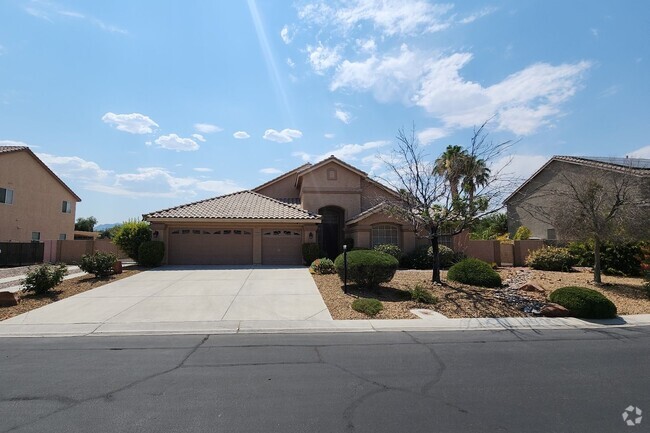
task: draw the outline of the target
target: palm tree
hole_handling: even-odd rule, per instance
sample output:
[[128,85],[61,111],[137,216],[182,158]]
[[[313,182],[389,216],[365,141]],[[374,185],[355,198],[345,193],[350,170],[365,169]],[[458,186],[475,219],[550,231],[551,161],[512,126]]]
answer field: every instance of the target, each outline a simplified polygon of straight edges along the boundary
[[480,159],[473,155],[466,155],[464,159],[463,176],[462,185],[463,189],[467,194],[469,203],[472,204],[474,200],[475,193],[478,187],[486,186],[489,180],[491,171],[486,165],[485,160]]
[[460,146],[456,145],[449,145],[443,153],[435,160],[435,170],[437,174],[445,176],[450,188],[452,201],[456,201],[459,196],[459,190],[464,174],[466,162],[465,161],[468,156],[467,152]]

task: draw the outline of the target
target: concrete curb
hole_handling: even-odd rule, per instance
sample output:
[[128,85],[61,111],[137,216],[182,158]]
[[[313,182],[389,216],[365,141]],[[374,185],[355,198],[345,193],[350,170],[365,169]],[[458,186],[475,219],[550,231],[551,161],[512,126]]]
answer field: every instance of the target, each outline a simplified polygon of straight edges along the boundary
[[483,318],[408,320],[350,320],[328,321],[235,321],[189,322],[125,323],[32,324],[4,324],[0,322],[0,337],[55,337],[78,336],[106,336],[228,334],[292,333],[389,332],[407,331],[411,332],[454,331],[465,330],[480,331],[519,330],[597,329],[620,327],[650,326],[650,314],[622,316],[609,320],[584,320],[572,318]]

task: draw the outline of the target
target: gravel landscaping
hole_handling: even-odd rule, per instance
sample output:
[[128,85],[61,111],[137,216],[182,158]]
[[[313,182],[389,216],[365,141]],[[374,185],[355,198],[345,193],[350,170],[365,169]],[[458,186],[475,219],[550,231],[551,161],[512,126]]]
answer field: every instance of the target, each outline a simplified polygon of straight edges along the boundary
[[[617,305],[619,314],[639,314],[650,313],[650,300],[642,288],[642,278],[603,277],[604,285],[599,287],[593,285],[590,281],[592,274],[588,269],[579,269],[574,272],[557,272],[539,271],[526,268],[502,268],[498,270],[503,280],[503,287],[494,289],[472,287],[450,281],[443,285],[434,285],[430,282],[431,271],[399,270],[391,282],[384,284],[377,290],[366,290],[349,285],[349,294],[343,294],[342,283],[337,275],[312,275],[334,320],[359,319],[368,319],[366,315],[353,310],[351,306],[352,301],[359,297],[376,298],[383,303],[384,309],[374,317],[378,319],[417,319],[409,310],[416,308],[429,308],[451,318],[506,317],[534,316],[547,301],[548,294],[558,287],[575,285],[592,288],[601,292]],[[423,304],[411,301],[409,292],[416,284],[420,284],[438,298],[439,302],[435,305]],[[543,291],[523,291],[518,288],[526,282],[537,284]],[[446,281],[446,271],[442,271],[442,278]]]
[[60,300],[104,285],[118,280],[132,276],[142,271],[136,267],[130,267],[119,274],[110,276],[106,278],[97,279],[90,275],[86,275],[79,277],[65,280],[48,294],[44,295],[40,295],[18,292],[20,299],[18,305],[10,307],[0,307],[0,321],[11,318],[15,316]]

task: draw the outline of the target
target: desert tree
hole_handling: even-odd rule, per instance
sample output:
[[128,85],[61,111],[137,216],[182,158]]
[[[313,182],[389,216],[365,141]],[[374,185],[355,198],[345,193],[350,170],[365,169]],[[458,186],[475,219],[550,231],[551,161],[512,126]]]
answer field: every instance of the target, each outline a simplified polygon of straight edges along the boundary
[[94,227],[97,223],[97,219],[92,216],[88,217],[81,217],[77,218],[75,225],[75,230],[88,232],[92,232],[94,229]]
[[542,198],[546,198],[549,205],[540,207],[535,213],[552,225],[562,239],[588,240],[593,243],[594,263],[594,283],[601,284],[601,248],[605,241],[616,243],[650,238],[650,226],[648,222],[650,214],[650,177],[646,175],[637,175],[631,170],[585,169],[578,172],[558,169],[555,173],[557,180],[554,187],[537,194]]
[[399,129],[396,138],[396,144],[390,155],[381,157],[388,173],[379,178],[399,193],[399,199],[384,204],[387,212],[395,218],[408,222],[415,228],[417,235],[429,239],[433,253],[432,264],[432,282],[441,283],[439,250],[439,240],[441,236],[459,234],[481,218],[496,213],[503,207],[501,200],[513,184],[504,171],[508,164],[504,154],[512,144],[511,140],[496,143],[488,139],[487,126],[488,120],[474,130],[468,147],[450,146],[439,155],[432,157],[428,152],[431,148],[420,144],[414,125],[408,133],[404,128]]

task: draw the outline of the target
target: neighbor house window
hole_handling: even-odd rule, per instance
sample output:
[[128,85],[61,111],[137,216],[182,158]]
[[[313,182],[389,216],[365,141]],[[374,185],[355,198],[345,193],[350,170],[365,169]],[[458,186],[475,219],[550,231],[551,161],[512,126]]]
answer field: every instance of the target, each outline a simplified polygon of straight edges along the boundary
[[556,230],[554,229],[547,229],[547,239],[550,240],[555,240],[557,239],[556,234]]
[[59,240],[66,240],[67,238],[67,234],[64,233],[59,235]]
[[68,201],[63,201],[62,204],[62,212],[65,213],[71,213],[72,209],[72,203]]
[[387,244],[398,245],[398,230],[397,226],[393,225],[385,224],[373,226],[372,231],[372,243],[373,247],[378,245]]
[[0,188],[0,203],[7,204],[12,204],[13,202],[13,190],[4,188]]
[[39,241],[41,236],[40,232],[32,232],[32,241],[38,242]]

